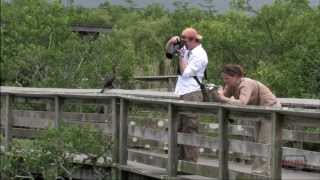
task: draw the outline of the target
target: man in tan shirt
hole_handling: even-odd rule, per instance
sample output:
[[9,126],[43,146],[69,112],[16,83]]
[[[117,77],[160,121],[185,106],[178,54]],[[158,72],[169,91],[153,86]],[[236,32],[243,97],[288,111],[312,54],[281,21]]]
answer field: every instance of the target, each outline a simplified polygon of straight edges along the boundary
[[[222,74],[224,83],[225,84],[224,88],[218,91],[218,96],[220,101],[231,104],[240,105],[251,105],[264,106],[281,107],[280,103],[270,89],[260,82],[249,78],[244,77],[244,72],[243,68],[239,65],[233,64],[229,64],[224,66]],[[257,127],[258,135],[257,139],[259,143],[267,144],[271,144],[271,123],[268,121],[260,121]],[[259,157],[255,157],[252,167],[253,173],[268,175],[270,174],[270,158],[266,159]]]

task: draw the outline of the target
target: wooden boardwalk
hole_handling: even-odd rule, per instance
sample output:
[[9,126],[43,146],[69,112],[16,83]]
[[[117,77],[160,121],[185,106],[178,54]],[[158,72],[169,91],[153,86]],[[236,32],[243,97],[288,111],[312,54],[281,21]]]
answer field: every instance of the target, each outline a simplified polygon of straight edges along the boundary
[[[146,164],[130,161],[128,161],[128,166],[127,170],[144,175],[160,179],[164,179],[167,175],[166,169],[152,166],[144,165]],[[285,169],[282,169],[282,179],[285,180],[319,180],[320,178],[320,173],[317,173],[301,171]],[[231,162],[229,167],[231,170],[249,174],[250,172],[250,166],[248,165],[239,164],[232,162]],[[211,179],[213,180],[218,178],[212,178],[196,175],[179,175],[180,180],[181,179],[188,179],[207,180]],[[199,165],[200,164],[204,164],[212,166],[218,167],[218,162],[211,162],[216,160],[212,160],[212,161],[205,159],[200,159]]]
[[[304,99],[280,99],[285,108],[278,108],[247,106],[235,106],[216,103],[188,102],[177,100],[177,96],[170,92],[160,92],[144,90],[124,90],[118,89],[108,90],[101,94],[99,89],[72,89],[0,87],[1,97],[1,130],[5,136],[4,144],[7,149],[13,137],[34,137],[39,130],[43,131],[51,125],[57,128],[62,121],[79,124],[90,123],[108,135],[112,135],[114,142],[113,156],[114,168],[120,171],[120,177],[125,178],[125,172],[130,172],[156,178],[197,179],[281,179],[320,179],[320,173],[295,170],[281,169],[282,155],[301,155],[306,158],[304,165],[309,168],[320,169],[320,150],[314,151],[296,148],[281,147],[282,140],[297,142],[320,143],[320,133],[310,133],[285,129],[289,125],[312,127],[320,127],[320,100]],[[178,112],[192,112],[209,116],[216,121],[201,125],[202,133],[197,135],[178,133],[176,127]],[[249,165],[231,161],[232,153],[239,153],[241,157],[255,156],[272,157],[272,177],[264,177],[251,174]],[[254,128],[229,123],[229,119],[253,122],[259,120],[271,121],[273,125],[272,144],[261,144],[246,140],[254,135]],[[176,160],[177,144],[191,145],[209,150],[216,150],[215,155],[218,159],[202,156],[198,163]],[[162,153],[158,150],[154,151],[131,148],[129,136],[152,142],[157,142],[159,146],[165,143],[168,149],[168,154]],[[63,107],[69,104],[83,105],[88,104],[100,105],[104,106],[104,113],[84,113],[80,111],[70,112],[65,112]],[[13,109],[15,103],[45,104],[45,109],[35,109],[31,110]],[[135,115],[130,114],[130,107],[146,109],[146,116],[142,121]],[[165,117],[156,118],[151,112],[164,113]],[[228,135],[246,137],[243,139],[230,139]],[[209,133],[216,133],[217,137],[211,137]]]
[[[165,167],[156,167],[151,165],[156,163],[152,161],[143,161],[133,157],[129,157],[128,166],[130,166],[130,169],[135,169],[135,171],[140,171],[153,177],[157,176],[159,179],[160,175],[165,176],[166,172]],[[320,172],[310,172],[299,170],[288,169],[282,168],[282,179],[287,180],[320,180]],[[246,164],[233,162],[229,162],[229,166],[230,176],[233,176],[232,179],[236,179],[236,176],[247,177],[251,174],[251,166]],[[206,173],[211,176],[215,175],[214,169],[218,169],[219,163],[217,159],[212,159],[205,157],[201,157],[197,163],[188,163],[200,167],[209,167]],[[147,151],[135,150],[129,150],[129,154],[133,152],[140,152],[141,154],[145,154],[152,158],[150,159],[157,159],[158,162],[161,158],[162,163],[166,162],[168,158],[166,154],[158,154],[148,153]],[[182,171],[186,173],[187,168],[182,167]],[[267,179],[267,177],[259,177],[262,179]],[[203,177],[205,176],[200,176]]]

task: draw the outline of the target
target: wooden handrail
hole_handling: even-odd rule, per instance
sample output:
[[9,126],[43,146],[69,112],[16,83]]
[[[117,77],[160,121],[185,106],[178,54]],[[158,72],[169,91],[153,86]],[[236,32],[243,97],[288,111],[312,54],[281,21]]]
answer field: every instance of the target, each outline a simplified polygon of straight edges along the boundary
[[[119,152],[113,156],[117,162],[121,167],[127,165],[128,155],[127,141],[128,133],[128,108],[133,104],[144,106],[156,105],[168,109],[169,128],[168,143],[169,145],[168,174],[171,178],[177,176],[177,169],[178,161],[176,155],[176,147],[178,143],[177,139],[178,135],[177,128],[177,114],[182,111],[207,113],[217,115],[219,122],[219,179],[229,179],[228,160],[228,151],[229,147],[228,132],[228,122],[229,116],[238,116],[263,117],[262,120],[272,121],[272,135],[271,152],[272,158],[271,179],[281,179],[281,160],[282,156],[281,139],[281,129],[286,123],[303,124],[312,124],[316,127],[320,127],[320,111],[316,109],[302,109],[280,108],[252,106],[240,106],[216,103],[196,102],[189,102],[172,99],[163,99],[151,94],[145,97],[135,95],[131,93],[116,92],[103,94],[94,92],[87,93],[82,90],[73,91],[67,90],[63,92],[56,90],[46,93],[44,89],[38,90],[34,88],[30,92],[22,88],[15,90],[11,88],[1,87],[1,96],[5,96],[5,136],[6,146],[8,149],[12,134],[12,126],[13,122],[11,105],[14,98],[19,97],[31,97],[50,98],[54,99],[55,105],[55,127],[58,127],[62,113],[61,109],[62,101],[70,99],[74,99],[78,100],[87,99],[94,100],[99,99],[103,102],[109,99],[112,103],[112,110],[113,128],[119,127],[119,131],[114,130],[113,134],[116,146],[113,152]],[[124,173],[120,173],[121,178]]]
[[[88,99],[93,96],[106,97],[110,97],[111,94],[116,95],[131,95],[139,97],[165,98],[166,99],[176,99],[179,97],[172,92],[162,92],[143,90],[130,90],[116,89],[106,90],[105,94],[100,93],[101,89],[75,89],[53,88],[38,88],[24,87],[20,87],[0,86],[0,95],[10,94],[14,94],[23,96],[36,97],[52,97],[56,95],[62,95],[60,96],[69,95],[82,95],[89,94]],[[312,99],[290,98],[279,98],[280,102],[286,107],[305,108],[320,109],[320,99]]]

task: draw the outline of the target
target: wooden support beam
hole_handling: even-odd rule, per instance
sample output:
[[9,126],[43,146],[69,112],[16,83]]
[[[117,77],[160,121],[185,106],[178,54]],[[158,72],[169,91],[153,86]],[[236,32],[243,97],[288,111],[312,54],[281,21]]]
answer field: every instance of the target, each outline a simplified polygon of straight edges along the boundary
[[[120,128],[119,151],[119,164],[120,166],[125,165],[127,165],[128,153],[127,141],[128,135],[128,102],[124,99],[120,99]],[[119,179],[122,180],[123,180],[127,179],[127,175],[126,172],[122,172],[121,170]]]
[[46,102],[46,110],[50,112],[54,111],[53,110],[53,106],[52,102]]
[[62,100],[59,96],[55,96],[54,100],[55,102],[55,114],[54,127],[57,128],[59,127],[61,119],[62,115],[61,117],[62,111],[62,107],[63,105]]
[[281,166],[282,158],[281,138],[283,119],[283,117],[275,112],[273,112],[272,115],[272,133],[271,152],[271,179],[274,180],[281,180],[282,174],[281,176],[282,164]]
[[228,136],[228,125],[227,110],[222,107],[220,107],[218,112],[219,130],[219,179],[222,180],[227,180],[229,179],[228,166],[229,143]]
[[175,85],[174,81],[176,81],[176,80],[172,78],[168,78],[168,90],[169,92],[174,91],[174,87]]
[[[120,112],[119,103],[119,99],[117,98],[113,98],[111,103],[112,113],[112,139],[113,143],[112,156],[112,161],[115,167],[116,166],[119,164],[119,131],[120,125],[119,116]],[[112,174],[113,172],[113,177],[119,177],[119,172],[117,168],[114,168]]]
[[4,143],[5,149],[6,151],[10,149],[10,145],[12,138],[12,130],[13,118],[11,111],[12,113],[12,109],[13,96],[9,94],[8,93],[5,97],[5,130],[5,136]]
[[177,153],[177,141],[178,121],[178,114],[175,110],[172,104],[169,104],[168,107],[168,117],[169,125],[168,129],[169,133],[168,140],[168,162],[167,169],[169,178],[170,177],[175,177],[177,174],[178,157]]

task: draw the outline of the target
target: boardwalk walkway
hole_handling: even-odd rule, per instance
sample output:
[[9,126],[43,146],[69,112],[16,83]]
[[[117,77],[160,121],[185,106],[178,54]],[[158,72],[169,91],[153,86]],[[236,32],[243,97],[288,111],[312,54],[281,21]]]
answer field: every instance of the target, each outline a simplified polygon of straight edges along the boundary
[[[157,167],[149,165],[145,165],[146,161],[140,163],[137,158],[135,159],[133,158],[128,161],[129,169],[135,169],[131,171],[138,171],[142,173],[147,174],[150,176],[155,177],[166,176],[166,167]],[[310,172],[306,171],[289,169],[283,168],[282,171],[282,179],[285,180],[320,180],[320,172]],[[251,166],[246,164],[233,162],[229,162],[229,166],[230,176],[234,176],[232,179],[236,179],[235,175],[238,177],[240,172],[243,176],[251,174]],[[206,157],[201,157],[197,163],[199,167],[209,167],[207,173],[210,177],[216,173],[209,171],[215,170],[211,167],[218,169],[218,159],[213,159]],[[156,159],[156,157],[161,158],[163,162],[166,162],[167,156],[166,154],[156,154],[154,158],[155,154],[149,153],[145,151],[137,150],[132,150],[132,152],[139,152],[144,153],[149,155],[149,158],[154,157],[150,159]],[[148,164],[154,164],[150,160]],[[201,176],[203,178],[205,176]],[[266,178],[268,177],[263,177]]]
[[[1,97],[1,130],[5,136],[4,145],[9,148],[12,137],[31,137],[35,135],[35,129],[45,130],[50,124],[57,128],[61,121],[80,124],[91,123],[96,127],[102,129],[105,134],[112,135],[114,141],[113,152],[113,168],[119,171],[121,177],[126,179],[125,172],[131,172],[157,178],[167,177],[185,179],[210,179],[214,178],[221,179],[302,179],[320,179],[320,172],[281,169],[282,155],[298,154],[304,156],[307,161],[303,164],[309,168],[320,169],[320,150],[311,151],[300,148],[281,147],[282,140],[297,142],[320,143],[320,134],[287,129],[288,125],[292,125],[315,128],[320,126],[320,100],[310,99],[291,99],[285,98],[279,99],[286,108],[273,108],[250,106],[235,106],[217,103],[187,102],[176,100],[177,96],[170,92],[160,92],[145,90],[126,90],[118,89],[108,90],[103,94],[99,93],[101,89],[77,89],[37,88],[0,87]],[[175,127],[177,120],[176,114],[189,111],[211,117],[208,124],[204,124],[203,128],[207,133],[196,135],[178,133]],[[231,151],[239,154],[244,157],[252,155],[268,157],[273,156],[271,177],[258,176],[251,174],[249,165],[233,162],[230,158]],[[273,125],[272,136],[273,140],[270,145],[254,143],[248,139],[253,135],[249,127],[230,123],[229,119],[253,122],[259,120],[271,121]],[[202,156],[198,163],[176,160],[176,148],[177,144],[191,145],[208,149],[216,149],[218,159]],[[145,149],[134,149],[130,145],[128,138],[134,137],[142,139],[146,142],[156,142],[160,145],[167,144],[169,153],[165,154],[158,151],[152,151]],[[87,113],[77,111],[67,112],[63,107],[69,104],[83,105],[88,104],[103,105],[105,109],[103,114],[95,112]],[[26,102],[47,105],[47,110],[30,109],[32,110],[15,109],[13,104]],[[131,107],[143,109],[147,109],[147,118],[137,121],[131,113]],[[151,111],[157,113],[161,112],[166,117],[155,118]],[[231,139],[228,135],[246,137],[242,140]],[[161,126],[157,125],[160,121],[164,122]],[[213,138],[210,133],[217,133]],[[185,172],[191,175],[180,175]]]

